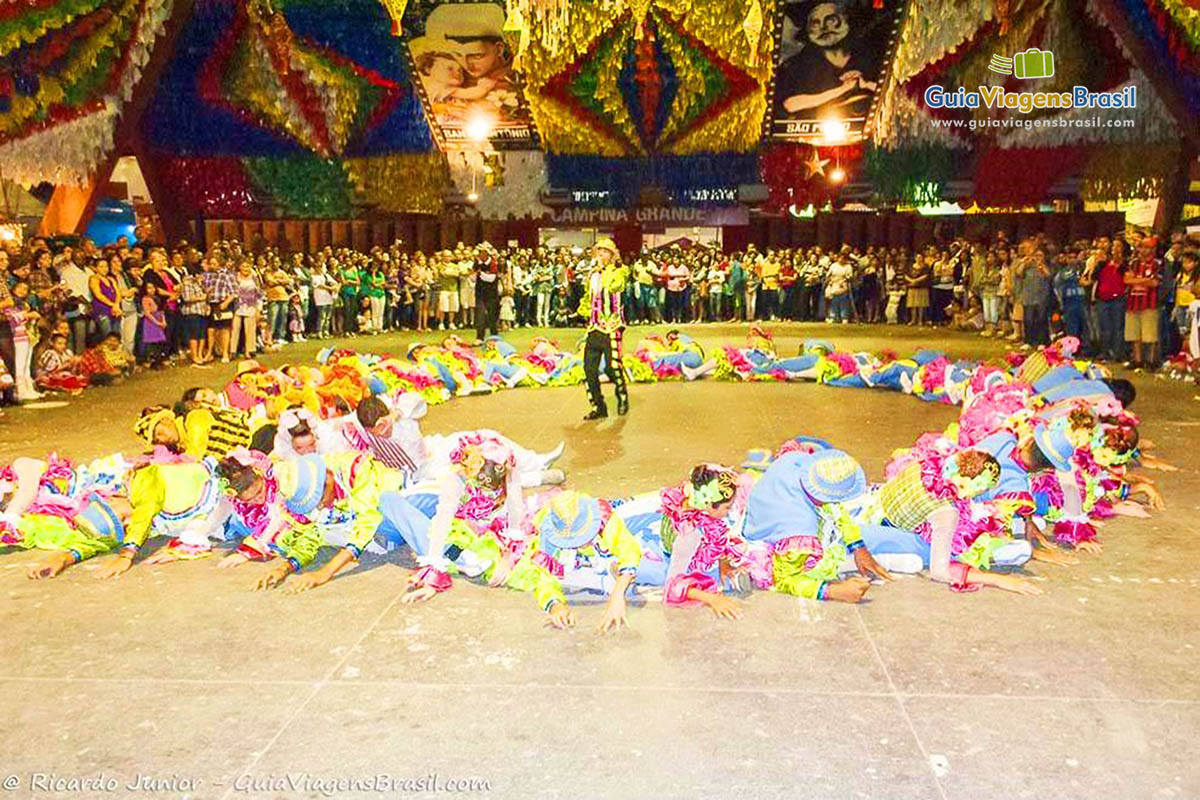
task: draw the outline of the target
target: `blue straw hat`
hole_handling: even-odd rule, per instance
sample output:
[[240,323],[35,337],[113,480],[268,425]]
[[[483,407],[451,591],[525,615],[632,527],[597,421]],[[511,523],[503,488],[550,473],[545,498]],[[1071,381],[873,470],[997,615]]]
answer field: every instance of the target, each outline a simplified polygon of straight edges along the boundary
[[1038,448],[1057,470],[1066,471],[1071,470],[1071,459],[1075,451],[1075,447],[1070,441],[1066,433],[1065,426],[1058,424],[1043,424],[1034,427],[1034,439]]
[[913,357],[917,364],[922,366],[938,359],[945,355],[943,352],[929,349],[923,349],[916,352]]
[[866,489],[865,473],[857,461],[841,450],[828,449],[813,454],[807,458],[801,466],[800,481],[806,493],[815,501],[823,504],[844,502],[863,494]]
[[284,498],[286,507],[294,513],[307,516],[318,506],[325,490],[326,466],[323,457],[318,454],[310,454],[292,460],[279,463],[275,469],[280,495]]
[[805,445],[810,445],[814,451],[825,450],[830,450],[834,449],[831,443],[821,438],[808,435],[797,435],[793,440],[799,444]]
[[601,511],[598,501],[594,498],[575,491],[568,490],[559,493],[553,497],[544,509],[537,527],[542,549],[552,555],[563,549],[576,549],[593,540],[601,531]]

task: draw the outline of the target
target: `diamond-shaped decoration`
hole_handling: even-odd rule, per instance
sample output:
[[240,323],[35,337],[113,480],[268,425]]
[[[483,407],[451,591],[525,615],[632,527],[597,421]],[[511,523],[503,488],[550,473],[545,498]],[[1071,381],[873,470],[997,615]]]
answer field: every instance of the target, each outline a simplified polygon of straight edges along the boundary
[[203,69],[211,78],[202,90],[212,102],[223,105],[249,121],[295,141],[309,150],[326,157],[340,154],[388,115],[402,94],[401,86],[319,44],[291,37],[288,29],[281,38],[279,27],[286,25],[281,14],[276,16],[274,30],[255,24],[244,12],[237,15],[225,41]]
[[[640,25],[628,14],[605,31],[582,55],[544,84],[541,93],[567,106],[578,118],[619,142],[631,154],[661,152],[757,88],[756,79],[734,66],[689,34],[681,23],[660,8],[652,8]],[[682,82],[679,75],[699,76]]]

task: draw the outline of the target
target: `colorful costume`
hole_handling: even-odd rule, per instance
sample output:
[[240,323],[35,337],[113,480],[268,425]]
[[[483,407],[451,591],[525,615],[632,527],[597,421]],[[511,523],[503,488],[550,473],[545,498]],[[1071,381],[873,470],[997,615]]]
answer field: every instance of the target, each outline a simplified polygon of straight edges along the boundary
[[0,472],[0,498],[10,496],[0,515],[0,545],[71,553],[77,563],[115,548],[123,542],[125,533],[120,500],[113,497],[123,489],[127,463],[119,456],[103,459],[78,467],[52,455],[50,460],[18,459],[9,467]]
[[[622,340],[625,324],[622,298],[628,282],[629,272],[627,268],[616,263],[602,267],[597,261],[586,278],[585,291],[577,311],[587,322],[587,342],[584,352],[583,364],[593,418],[607,416],[607,409],[599,382],[601,360],[606,363],[605,373],[614,385],[619,413],[623,415],[628,409],[628,393],[622,354]],[[616,260],[619,256],[611,240],[602,240],[596,248],[608,248]]]
[[[292,461],[278,463],[274,470],[283,507],[280,531],[270,544],[271,550],[289,561],[296,572],[311,563],[322,546],[342,546],[358,558],[373,541],[384,520],[380,499],[386,494],[401,491],[405,483],[403,473],[384,467],[368,455],[356,453],[339,453],[326,456],[308,455]],[[328,479],[333,481],[331,503],[321,506]],[[336,531],[349,531],[347,541],[341,542]]]
[[171,535],[170,550],[181,558],[199,558],[211,554],[211,540],[224,540],[224,525],[232,510],[215,473],[216,461],[207,457],[203,462],[151,462],[135,468],[130,478],[129,495],[132,511],[126,530],[123,547],[137,551],[151,535]]
[[755,554],[751,576],[759,587],[812,599],[824,599],[828,584],[835,580],[852,553],[863,546],[860,526],[841,504],[861,496],[866,491],[866,480],[861,466],[841,450],[825,449],[812,454],[790,452],[775,460],[749,493],[743,533]]
[[532,533],[525,543],[523,553],[506,581],[510,588],[532,592],[539,607],[546,611],[556,602],[566,603],[566,592],[589,591],[610,594],[617,575],[635,575],[642,560],[642,547],[609,503],[575,492],[565,491],[557,494],[531,518]]
[[402,494],[389,495],[382,501],[389,524],[385,534],[391,545],[403,543],[412,549],[422,567],[415,579],[416,585],[431,587],[440,592],[451,588],[450,570],[454,568],[470,577],[488,576],[504,555],[515,558],[523,545],[525,509],[513,452],[499,440],[480,434],[462,438],[447,459],[453,467],[436,481],[419,485]]
[[721,590],[721,564],[733,571],[750,568],[749,551],[739,532],[752,479],[739,476],[731,470],[719,468],[720,477],[713,481],[722,483],[721,492],[732,491],[731,508],[725,518],[715,517],[705,508],[715,502],[711,485],[698,490],[688,482],[660,491],[661,527],[657,542],[645,542],[646,546],[658,545],[668,570],[664,580],[664,602],[669,605],[689,605],[688,593],[692,589],[707,591]]
[[649,366],[657,380],[676,379],[684,376],[682,368],[696,369],[705,362],[704,349],[688,335],[673,330],[663,337],[649,336],[642,340],[635,353],[636,359]]

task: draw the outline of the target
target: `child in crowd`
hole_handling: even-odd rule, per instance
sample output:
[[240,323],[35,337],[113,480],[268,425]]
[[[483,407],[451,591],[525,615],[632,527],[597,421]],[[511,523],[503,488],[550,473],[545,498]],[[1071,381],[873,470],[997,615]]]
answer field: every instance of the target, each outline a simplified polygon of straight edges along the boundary
[[507,290],[500,300],[499,317],[501,331],[507,331],[513,328],[516,322],[514,297],[511,290]]
[[885,319],[888,324],[899,324],[901,306],[907,293],[906,285],[903,277],[898,270],[892,270],[888,281],[887,302],[885,310]]
[[964,309],[960,300],[949,305],[946,310],[947,314],[953,321],[954,330],[978,332],[984,330],[984,319],[982,305],[979,298],[975,295],[971,295]]
[[304,321],[302,311],[301,299],[299,294],[293,294],[290,298],[289,302],[288,319],[288,327],[290,338],[292,342],[301,342],[305,341],[304,332]]
[[359,299],[359,311],[357,317],[359,331],[365,333],[375,332],[373,326],[371,310],[369,297],[363,297]]
[[17,400],[21,402],[39,399],[42,395],[38,392],[32,377],[32,366],[33,354],[39,338],[38,326],[41,316],[31,303],[28,283],[18,282],[12,289],[13,305],[3,311],[11,328],[14,350],[15,375],[12,376]]
[[51,391],[64,391],[77,396],[88,384],[88,378],[77,370],[78,359],[67,345],[67,335],[56,331],[50,338],[50,346],[44,349],[38,359],[36,381],[38,388]]
[[148,284],[141,300],[141,339],[146,360],[153,369],[161,369],[168,356],[167,322],[166,317],[156,298],[153,285]]

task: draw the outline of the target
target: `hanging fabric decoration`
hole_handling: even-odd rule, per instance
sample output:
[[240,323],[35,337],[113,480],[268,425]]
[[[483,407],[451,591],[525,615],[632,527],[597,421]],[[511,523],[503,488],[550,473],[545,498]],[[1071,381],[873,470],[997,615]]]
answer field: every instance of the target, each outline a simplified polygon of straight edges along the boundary
[[742,30],[749,46],[748,65],[753,66],[758,64],[760,41],[764,27],[764,19],[762,5],[760,0],[752,0],[742,22]]
[[450,187],[445,158],[440,151],[425,154],[396,154],[349,159],[343,163],[352,188],[355,203],[386,213],[411,213],[434,214],[442,212],[444,197]]
[[501,154],[503,165],[503,185],[484,189],[484,154],[477,152],[453,153],[448,158],[451,176],[456,190],[464,196],[474,189],[479,197],[473,206],[484,219],[504,219],[508,217],[540,219],[550,209],[541,203],[541,196],[548,180],[544,154],[539,151],[510,151]]
[[514,5],[510,4],[507,10],[506,19],[502,31],[511,44],[515,38],[516,43],[514,51],[513,68],[517,70],[523,69],[523,58],[529,46],[530,38],[530,31],[520,10]]
[[606,14],[602,3],[577,3],[572,6],[570,29],[558,48],[550,47],[545,33],[523,13],[534,34],[524,58],[527,98],[543,142],[550,153],[625,156],[750,151],[759,143],[771,71],[773,38],[765,35],[765,21],[775,14],[776,0],[746,0],[698,5],[688,0],[637,0]]
[[235,157],[180,158],[156,152],[155,156],[165,183],[173,188],[177,206],[189,215],[197,215],[213,218],[245,218],[259,216],[263,211],[241,160]]
[[392,35],[398,37],[403,36],[402,21],[409,0],[380,0],[392,21]]
[[958,178],[968,160],[967,150],[931,144],[892,150],[876,147],[868,148],[864,162],[865,173],[872,186],[873,195],[882,203],[916,205],[940,203],[947,184]]
[[[975,168],[973,197],[981,207],[1005,207],[1029,205],[1043,201],[1056,182],[1085,164],[1088,152],[1086,148],[1067,146],[1008,149],[990,148],[982,153]],[[1014,169],[1014,165],[1020,165],[1020,169]]]
[[26,186],[44,182],[84,186],[113,148],[117,122],[143,72],[155,42],[171,12],[172,0],[123,0],[102,5],[94,0],[66,0],[45,6],[14,6],[14,12],[0,18],[0,161],[6,178]]
[[338,162],[309,156],[279,158],[257,157],[246,159],[244,163],[251,180],[261,193],[272,197],[272,204],[280,216],[298,218],[338,218],[350,216],[351,208],[346,175]]
[[1147,199],[1161,196],[1167,176],[1179,167],[1179,151],[1177,145],[1164,144],[1160,145],[1102,147],[1093,149],[1083,170],[1079,196],[1085,200]]
[[244,13],[238,13],[212,58],[202,67],[198,81],[203,97],[212,104],[225,107],[246,120],[293,138],[306,149],[324,157],[342,153],[357,139],[385,119],[399,100],[401,89],[397,83],[338,54],[331,49],[297,39],[282,13],[265,10],[256,3],[248,4]]

